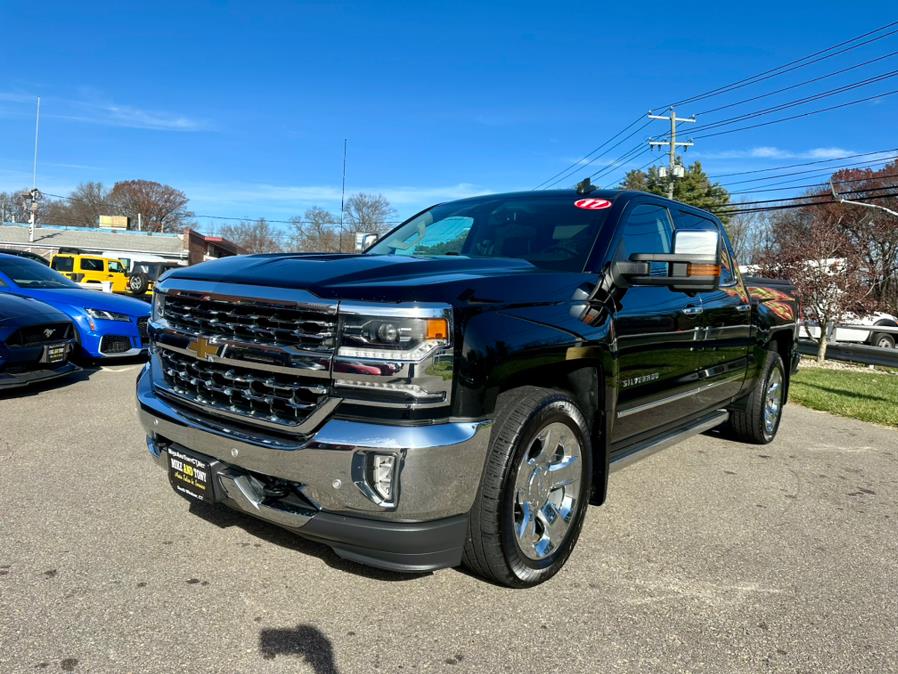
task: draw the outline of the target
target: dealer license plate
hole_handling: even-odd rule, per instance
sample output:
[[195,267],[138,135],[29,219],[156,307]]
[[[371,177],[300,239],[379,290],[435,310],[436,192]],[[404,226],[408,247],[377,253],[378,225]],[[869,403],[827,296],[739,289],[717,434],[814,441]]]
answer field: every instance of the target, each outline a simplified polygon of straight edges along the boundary
[[169,479],[175,491],[191,499],[208,502],[214,502],[214,496],[209,466],[207,462],[191,454],[185,453],[171,446],[168,450],[169,472]]
[[45,346],[42,361],[46,363],[58,363],[64,361],[67,355],[67,344],[63,343],[64,344],[47,345]]

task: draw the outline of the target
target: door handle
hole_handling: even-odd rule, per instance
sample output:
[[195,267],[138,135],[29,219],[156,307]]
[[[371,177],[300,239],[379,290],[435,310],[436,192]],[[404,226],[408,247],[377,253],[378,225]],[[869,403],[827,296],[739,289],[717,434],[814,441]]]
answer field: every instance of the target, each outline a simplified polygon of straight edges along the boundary
[[736,310],[742,312],[747,312],[751,310],[751,304],[741,304],[736,306]]
[[684,308],[681,310],[683,314],[690,316],[698,315],[704,312],[702,306],[690,306]]

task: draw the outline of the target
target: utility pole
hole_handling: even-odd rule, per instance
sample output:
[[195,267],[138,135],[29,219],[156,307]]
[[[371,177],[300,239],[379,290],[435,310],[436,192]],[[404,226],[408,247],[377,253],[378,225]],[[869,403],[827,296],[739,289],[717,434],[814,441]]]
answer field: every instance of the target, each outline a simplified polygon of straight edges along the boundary
[[40,105],[40,97],[37,97],[36,106],[36,117],[34,146],[33,165],[33,185],[28,197],[30,204],[29,231],[29,242],[33,244],[35,231],[36,217],[36,213],[41,195],[36,186],[36,178],[38,154],[39,125]]
[[677,123],[696,123],[695,116],[688,118],[677,117],[673,106],[671,106],[669,116],[663,116],[648,114],[649,120],[658,120],[669,121],[671,126],[670,137],[669,141],[658,141],[650,140],[649,144],[651,148],[668,146],[669,150],[669,164],[666,170],[662,167],[660,175],[668,178],[668,198],[672,199],[674,194],[674,185],[676,178],[682,178],[685,172],[682,165],[678,164],[676,149],[678,147],[688,148],[694,145],[693,141],[683,142],[677,142]]

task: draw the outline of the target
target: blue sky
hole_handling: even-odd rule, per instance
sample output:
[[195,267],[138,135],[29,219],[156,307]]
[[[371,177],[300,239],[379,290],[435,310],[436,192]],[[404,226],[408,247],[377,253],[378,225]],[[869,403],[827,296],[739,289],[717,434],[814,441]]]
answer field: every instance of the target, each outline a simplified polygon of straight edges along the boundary
[[[316,205],[338,210],[343,138],[349,138],[347,192],[384,192],[402,218],[436,201],[484,192],[531,188],[577,159],[645,111],[781,64],[897,19],[893,2],[861,2],[847,12],[843,3],[679,3],[672,17],[668,4],[618,3],[453,2],[449,3],[153,2],[125,12],[125,3],[7,2],[0,4],[0,25],[6,26],[0,69],[0,192],[30,185],[35,95],[43,97],[38,185],[47,192],[65,194],[81,181],[144,178],[171,184],[185,191],[196,214],[283,219]],[[802,120],[701,140],[685,157],[701,159],[711,175],[896,147],[897,95]],[[898,34],[822,63],[679,111],[686,115],[771,90],[898,50]],[[782,95],[706,116],[708,122],[897,69],[898,56]],[[894,78],[795,110],[801,111],[898,89]],[[618,148],[624,151],[651,131],[664,132],[663,122]],[[622,170],[598,180],[615,182]]]

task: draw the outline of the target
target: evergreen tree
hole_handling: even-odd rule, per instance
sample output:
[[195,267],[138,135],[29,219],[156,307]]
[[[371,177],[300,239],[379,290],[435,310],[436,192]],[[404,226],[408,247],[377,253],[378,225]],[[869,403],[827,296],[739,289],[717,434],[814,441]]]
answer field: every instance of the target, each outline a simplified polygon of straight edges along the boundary
[[[703,169],[700,162],[696,162],[686,168],[684,177],[675,179],[674,186],[674,199],[696,207],[715,212],[730,203],[730,196],[726,189],[717,183],[713,183]],[[660,177],[658,167],[650,167],[648,171],[634,170],[627,173],[620,186],[623,189],[645,191],[667,197],[669,179]],[[726,218],[720,218],[726,222]]]

